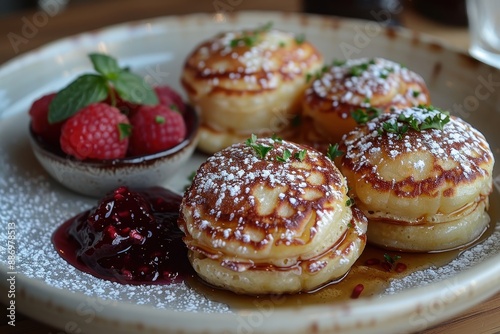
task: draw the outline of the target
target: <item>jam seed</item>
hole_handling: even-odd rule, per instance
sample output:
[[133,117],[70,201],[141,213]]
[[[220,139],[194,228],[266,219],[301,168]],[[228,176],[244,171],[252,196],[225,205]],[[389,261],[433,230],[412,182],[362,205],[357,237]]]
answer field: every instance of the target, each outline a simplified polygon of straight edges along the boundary
[[372,259],[367,259],[364,264],[367,266],[371,266],[380,264],[380,260],[376,258],[370,258]]
[[364,285],[363,284],[359,284],[354,287],[354,288],[351,295],[351,299],[355,299],[359,298],[359,297],[364,289]]
[[406,271],[407,267],[407,265],[403,263],[399,263],[401,262],[397,263],[394,270],[398,273],[402,273],[402,272]]

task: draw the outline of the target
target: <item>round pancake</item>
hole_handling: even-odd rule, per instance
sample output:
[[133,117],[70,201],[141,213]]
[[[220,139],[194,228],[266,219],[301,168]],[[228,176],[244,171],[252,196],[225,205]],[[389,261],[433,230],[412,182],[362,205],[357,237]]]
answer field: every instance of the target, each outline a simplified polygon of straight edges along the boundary
[[226,260],[222,263],[220,259],[213,259],[195,251],[189,251],[188,256],[196,272],[206,281],[213,285],[239,293],[252,294],[272,294],[293,293],[303,291],[312,291],[331,281],[341,281],[364,249],[366,242],[365,234],[366,228],[366,219],[360,210],[353,208],[353,215],[350,224],[352,228],[348,229],[339,242],[314,258],[308,259],[301,259],[291,266],[282,267],[264,263],[246,262]]
[[337,161],[340,170],[347,178],[351,193],[357,205],[366,215],[370,222],[368,237],[370,242],[389,248],[416,251],[431,251],[455,248],[474,240],[484,231],[488,223],[483,214],[488,205],[488,196],[492,190],[492,173],[494,158],[487,142],[483,135],[464,121],[432,107],[414,107],[395,110],[389,114],[384,114],[346,134],[338,148],[346,153]]
[[[343,276],[364,249],[365,242],[366,220],[360,212],[353,215],[353,210],[348,204],[346,181],[332,162],[324,155],[310,148],[289,142],[267,138],[233,145],[213,155],[199,168],[191,186],[185,193],[181,207],[179,225],[186,235],[184,240],[190,251],[193,266],[200,276],[212,284],[243,293],[280,293],[307,290]],[[280,284],[271,291],[266,282],[280,276],[291,284]],[[321,270],[313,263],[324,263]],[[263,157],[257,152],[269,151]],[[253,284],[258,280],[262,281],[260,285]]]
[[311,87],[307,89],[303,103],[303,117],[305,123],[311,122],[311,126],[304,127],[304,142],[312,144],[338,142],[344,134],[348,132],[358,125],[358,122],[366,121],[366,117],[360,117],[363,113],[372,118],[380,113],[389,112],[391,108],[407,107],[430,103],[429,93],[424,81],[421,76],[395,62],[381,58],[363,58],[350,60],[343,62],[334,62],[330,67],[326,66],[317,74],[312,82]]
[[302,96],[307,85],[306,80],[307,73],[315,71],[322,66],[322,56],[312,44],[293,34],[272,29],[268,25],[257,29],[222,33],[198,45],[187,58],[182,73],[181,82],[192,104],[200,113],[202,119],[200,149],[208,153],[212,153],[248,137],[253,133],[262,136],[290,131],[295,116],[300,113]]

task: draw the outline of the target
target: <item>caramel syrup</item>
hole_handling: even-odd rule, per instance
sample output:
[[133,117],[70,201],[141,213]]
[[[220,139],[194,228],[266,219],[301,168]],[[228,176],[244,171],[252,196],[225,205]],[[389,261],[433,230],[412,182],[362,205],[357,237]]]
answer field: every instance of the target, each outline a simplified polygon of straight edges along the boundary
[[[497,223],[500,224],[500,210],[496,207],[490,207],[488,211],[491,220],[487,229],[477,240],[470,244],[454,250],[431,253],[413,253],[390,251],[368,244],[360,257],[352,267],[349,273],[338,281],[329,283],[311,292],[294,294],[274,295],[260,295],[254,296],[242,295],[210,286],[196,276],[188,280],[188,284],[211,300],[225,304],[234,309],[243,309],[265,307],[271,305],[275,307],[293,307],[307,305],[328,304],[350,300],[354,291],[359,284],[363,284],[363,289],[359,296],[361,298],[376,296],[382,294],[388,287],[391,280],[404,278],[414,272],[432,267],[441,267],[454,260],[463,252],[488,238],[495,230]],[[395,263],[389,271],[384,266],[386,256],[396,259]],[[497,192],[490,196],[491,203],[500,203],[500,196]],[[395,271],[398,263],[403,264],[407,267],[401,272]],[[374,260],[378,260],[380,264],[370,264]]]
[[[176,260],[169,263],[170,269],[179,278],[175,282],[162,280],[155,282],[126,282],[130,284],[170,284],[182,281],[212,301],[223,303],[234,309],[243,309],[265,307],[272,305],[276,307],[294,307],[306,305],[314,305],[345,301],[351,299],[354,291],[359,292],[359,285],[363,286],[358,298],[363,298],[380,295],[389,285],[392,279],[402,278],[416,271],[432,267],[441,267],[455,259],[464,251],[485,240],[495,231],[497,224],[500,224],[500,208],[490,207],[488,211],[491,219],[488,229],[475,242],[461,248],[449,251],[433,253],[409,253],[385,250],[372,245],[368,244],[360,257],[352,267],[349,273],[337,281],[331,282],[311,292],[294,294],[272,295],[260,295],[254,296],[242,295],[210,286],[193,273],[187,258],[185,246],[179,247],[179,243],[175,242],[171,244],[171,253]],[[110,278],[99,274],[81,262],[77,257],[78,243],[68,236],[68,230],[79,216],[77,215],[60,226],[55,232],[52,239],[55,247],[59,254],[70,264],[82,271],[93,275],[99,278],[111,280]],[[500,203],[500,196],[497,192],[490,196],[491,203]],[[396,260],[393,266],[387,268],[386,256]],[[396,269],[398,263],[403,264],[404,270],[400,272]]]

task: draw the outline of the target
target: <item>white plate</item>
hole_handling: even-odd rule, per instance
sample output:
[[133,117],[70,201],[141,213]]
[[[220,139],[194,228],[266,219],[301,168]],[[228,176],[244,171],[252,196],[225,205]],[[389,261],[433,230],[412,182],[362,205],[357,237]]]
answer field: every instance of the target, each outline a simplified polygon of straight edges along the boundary
[[[27,136],[28,122],[27,111],[31,102],[41,95],[60,88],[80,73],[91,69],[86,54],[92,51],[108,52],[158,84],[169,83],[180,90],[179,77],[185,55],[200,41],[221,31],[242,27],[251,28],[272,21],[277,28],[303,34],[322,51],[326,59],[381,56],[403,63],[423,76],[427,82],[435,105],[451,111],[474,125],[486,135],[498,162],[500,157],[500,72],[439,44],[429,38],[406,31],[387,30],[374,22],[343,20],[304,15],[260,12],[246,12],[225,18],[208,14],[162,18],[122,25],[65,39],[12,60],[0,68],[0,220],[1,283],[5,286],[10,270],[7,261],[7,241],[9,232],[15,231],[16,270],[16,309],[37,319],[71,332],[145,332],[164,331],[218,333],[222,332],[261,333],[335,332],[339,333],[410,332],[424,329],[470,307],[500,290],[500,217],[498,213],[500,178],[498,163],[494,171],[496,185],[492,199],[491,215],[498,228],[489,239],[444,267],[415,273],[408,278],[394,282],[386,294],[377,297],[305,307],[281,308],[272,300],[252,308],[236,311],[206,298],[184,285],[166,286],[125,286],[100,280],[82,273],[68,265],[56,254],[50,242],[51,233],[64,220],[94,204],[94,200],[76,195],[56,184],[41,168],[30,151]],[[187,183],[187,177],[202,160],[203,156],[195,156],[169,186],[179,190]],[[8,303],[7,293],[1,293],[2,302]]]

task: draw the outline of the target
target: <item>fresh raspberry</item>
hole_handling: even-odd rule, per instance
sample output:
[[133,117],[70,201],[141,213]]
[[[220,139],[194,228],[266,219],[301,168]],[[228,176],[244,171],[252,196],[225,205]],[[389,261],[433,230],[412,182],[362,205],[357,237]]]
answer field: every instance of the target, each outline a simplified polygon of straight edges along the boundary
[[120,128],[122,124],[129,124],[129,119],[116,108],[104,103],[96,103],[83,108],[70,118],[66,122],[63,126],[60,141],[61,147],[64,152],[81,160],[89,158],[94,159],[108,159],[123,158],[127,151],[129,141],[127,137],[122,138]]
[[130,122],[132,126],[132,133],[130,137],[130,142],[129,149],[130,155],[143,155],[155,153],[168,149],[180,143],[186,137],[186,127],[182,115],[178,112],[171,109],[163,105],[155,106],[144,106],[140,108],[138,112],[131,117]]
[[56,95],[56,93],[52,93],[44,96],[33,102],[29,111],[31,119],[31,127],[34,133],[40,136],[44,140],[48,143],[58,145],[61,132],[61,128],[64,122],[60,122],[52,124],[48,121],[49,106],[51,102]]
[[153,87],[159,100],[159,104],[172,108],[172,105],[175,105],[180,112],[184,113],[186,107],[183,101],[181,96],[174,90],[170,87],[165,85],[163,86],[159,86]]

